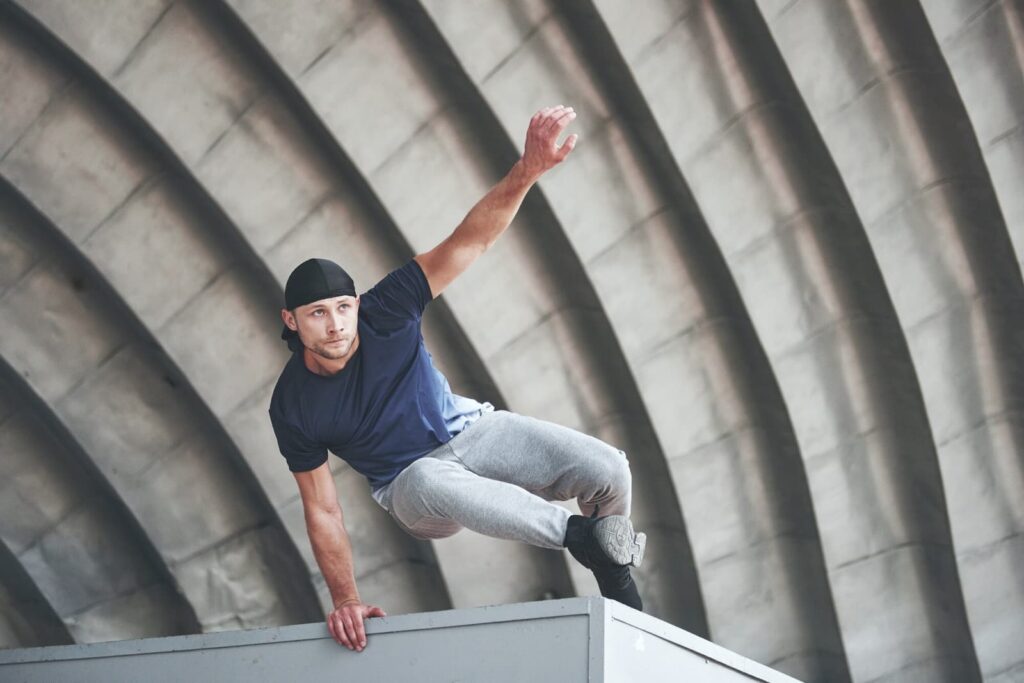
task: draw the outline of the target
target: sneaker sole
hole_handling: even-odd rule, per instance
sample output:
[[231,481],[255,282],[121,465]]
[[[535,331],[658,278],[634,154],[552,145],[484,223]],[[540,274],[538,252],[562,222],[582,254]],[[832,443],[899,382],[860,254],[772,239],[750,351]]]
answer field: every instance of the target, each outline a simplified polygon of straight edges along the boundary
[[635,567],[641,567],[646,545],[646,534],[635,532],[630,520],[623,516],[615,515],[600,519],[594,529],[594,535],[603,550],[614,563],[621,565],[631,565]]

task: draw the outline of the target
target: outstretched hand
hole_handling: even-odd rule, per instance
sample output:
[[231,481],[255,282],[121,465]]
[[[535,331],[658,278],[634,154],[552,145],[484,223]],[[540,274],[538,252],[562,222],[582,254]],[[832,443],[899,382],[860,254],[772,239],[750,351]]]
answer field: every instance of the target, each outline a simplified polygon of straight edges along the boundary
[[569,123],[576,118],[576,114],[572,107],[559,106],[547,107],[537,112],[531,119],[527,133],[524,153],[522,159],[523,166],[531,173],[538,177],[551,168],[563,161],[574,148],[579,136],[575,134],[570,135],[560,147],[556,144],[559,136]]
[[366,636],[363,622],[364,618],[375,617],[385,617],[386,613],[379,607],[352,601],[343,603],[327,615],[327,624],[330,632],[335,641],[353,650],[361,652],[366,647]]

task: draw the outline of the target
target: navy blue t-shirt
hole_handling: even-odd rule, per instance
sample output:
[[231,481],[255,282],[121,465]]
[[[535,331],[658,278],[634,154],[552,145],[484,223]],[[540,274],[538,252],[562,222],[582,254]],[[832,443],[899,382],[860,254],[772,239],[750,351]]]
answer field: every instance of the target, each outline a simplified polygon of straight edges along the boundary
[[291,472],[308,471],[325,463],[329,449],[367,478],[374,491],[388,483],[409,464],[443,444],[492,406],[453,394],[445,377],[434,367],[421,332],[421,315],[432,297],[426,277],[414,259],[389,274],[361,297],[358,315],[359,347],[341,372],[326,378],[307,369],[301,349],[293,354],[283,370],[273,392],[269,412],[278,443]]

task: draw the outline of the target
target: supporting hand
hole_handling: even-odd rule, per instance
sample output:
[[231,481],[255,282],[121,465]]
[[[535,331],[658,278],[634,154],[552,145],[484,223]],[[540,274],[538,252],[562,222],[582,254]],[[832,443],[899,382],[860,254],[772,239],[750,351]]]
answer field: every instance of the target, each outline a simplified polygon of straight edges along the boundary
[[359,600],[349,600],[344,602],[327,615],[327,624],[332,636],[338,643],[356,651],[361,652],[366,645],[366,638],[363,620],[369,617],[384,617],[387,615],[380,607],[362,604]]

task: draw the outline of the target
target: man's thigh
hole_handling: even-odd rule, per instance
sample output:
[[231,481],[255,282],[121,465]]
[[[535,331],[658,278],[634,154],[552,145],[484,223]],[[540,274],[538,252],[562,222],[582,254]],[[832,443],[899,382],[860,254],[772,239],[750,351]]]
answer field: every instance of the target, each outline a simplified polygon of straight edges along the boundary
[[441,482],[450,483],[463,467],[459,464],[431,457],[424,457],[414,462],[399,474],[392,483],[389,513],[402,529],[414,537],[423,540],[439,539],[453,535],[463,528],[461,524],[446,517],[438,511],[436,503],[437,497],[446,495]]
[[506,411],[493,411],[451,442],[454,452],[470,471],[482,476],[515,484],[549,498],[566,500],[574,496],[580,480],[591,481],[612,478],[628,466],[625,454],[620,450],[594,437],[561,425]]

